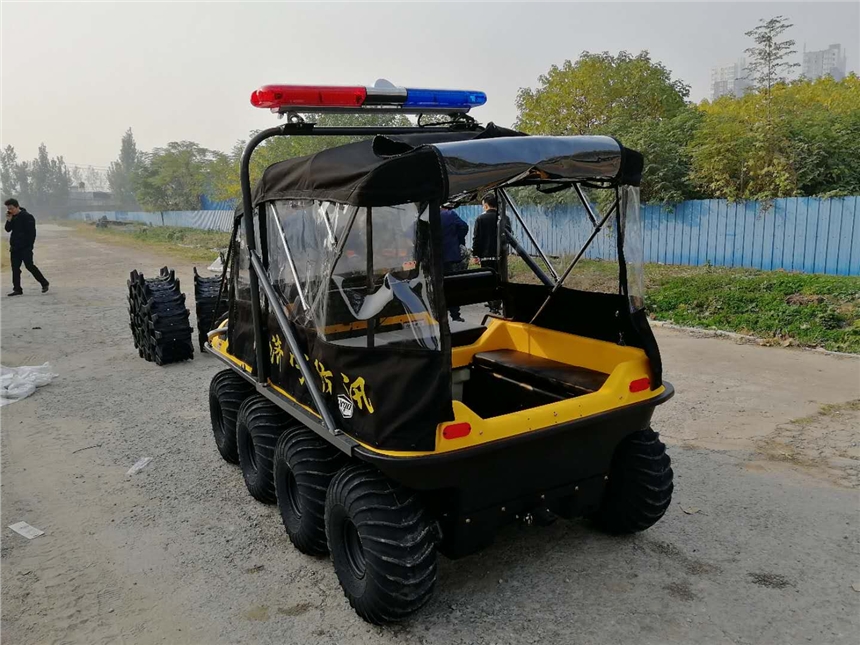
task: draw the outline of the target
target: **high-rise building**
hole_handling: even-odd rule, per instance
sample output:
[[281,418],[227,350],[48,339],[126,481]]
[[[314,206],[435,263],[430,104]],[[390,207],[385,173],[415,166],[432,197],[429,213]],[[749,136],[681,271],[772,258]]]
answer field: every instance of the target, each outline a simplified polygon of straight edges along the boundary
[[742,96],[751,85],[747,78],[746,61],[742,58],[735,63],[711,69],[711,96],[712,100],[716,100],[721,97],[727,95],[738,97]]
[[826,50],[812,51],[806,51],[804,47],[803,56],[802,75],[806,78],[811,80],[830,75],[836,80],[840,80],[844,78],[846,73],[846,55],[840,44],[832,44]]

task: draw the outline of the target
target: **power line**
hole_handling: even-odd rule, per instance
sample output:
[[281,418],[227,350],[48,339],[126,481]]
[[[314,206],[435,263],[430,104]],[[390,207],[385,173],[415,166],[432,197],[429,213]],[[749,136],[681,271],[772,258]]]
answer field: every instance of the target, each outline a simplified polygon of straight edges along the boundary
[[85,164],[81,164],[66,162],[66,166],[70,168],[88,169],[91,168],[95,170],[108,171],[109,167],[104,166],[100,166]]

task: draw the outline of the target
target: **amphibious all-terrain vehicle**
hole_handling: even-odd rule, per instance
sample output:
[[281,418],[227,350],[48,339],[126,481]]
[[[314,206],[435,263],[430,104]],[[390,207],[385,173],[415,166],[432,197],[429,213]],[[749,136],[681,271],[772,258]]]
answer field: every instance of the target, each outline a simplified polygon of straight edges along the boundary
[[[240,463],[249,490],[257,500],[278,504],[289,539],[302,553],[331,554],[343,591],[358,614],[374,624],[403,619],[428,602],[437,579],[437,552],[456,559],[486,546],[502,524],[532,517],[587,517],[611,533],[645,530],[661,518],[669,505],[673,487],[670,460],[650,423],[654,408],[672,397],[673,387],[663,380],[660,354],[642,307],[642,239],[638,195],[643,156],[604,136],[527,136],[491,124],[483,128],[466,113],[487,100],[481,92],[413,90],[380,83],[373,87],[265,86],[252,95],[252,104],[287,115],[286,123],[255,135],[246,148],[241,165],[242,205],[238,208],[221,291],[229,309],[209,333],[206,349],[227,366],[212,379],[209,399],[216,444],[224,459]],[[557,270],[540,249],[509,191],[521,187],[575,192],[590,223],[587,237],[564,271]],[[447,203],[474,203],[490,191],[498,198],[498,267],[444,274],[441,256],[440,208]],[[248,166],[254,149],[271,136],[366,136],[363,140],[270,165],[252,190]],[[606,294],[562,286],[595,239],[613,232],[617,287]],[[437,114],[435,123],[398,127],[320,127],[300,115],[327,111]],[[448,321],[447,308],[502,300],[502,315],[485,317],[482,325]],[[510,281],[507,270],[513,261],[533,272],[532,284]],[[604,191],[602,213],[586,198],[589,191]]]

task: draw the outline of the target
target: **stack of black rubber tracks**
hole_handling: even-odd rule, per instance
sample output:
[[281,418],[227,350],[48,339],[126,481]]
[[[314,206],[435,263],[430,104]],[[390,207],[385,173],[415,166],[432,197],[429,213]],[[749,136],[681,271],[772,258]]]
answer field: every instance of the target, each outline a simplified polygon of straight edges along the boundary
[[136,270],[132,271],[128,283],[128,296],[130,323],[135,345],[140,356],[148,361],[161,365],[193,359],[192,327],[189,320],[190,314],[185,305],[185,296],[180,289],[180,282],[175,277],[175,272],[163,266],[158,277],[147,278]]
[[227,293],[221,294],[220,303],[218,297],[221,282],[221,278],[217,276],[213,277],[203,277],[199,275],[195,266],[194,276],[195,303],[199,345],[201,354],[207,341],[208,331],[214,328],[217,319],[227,311]]

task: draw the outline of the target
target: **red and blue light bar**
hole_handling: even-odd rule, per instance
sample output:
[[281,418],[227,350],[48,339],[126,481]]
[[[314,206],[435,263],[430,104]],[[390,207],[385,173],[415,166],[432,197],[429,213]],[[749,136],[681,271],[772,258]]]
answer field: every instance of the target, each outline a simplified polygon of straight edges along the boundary
[[467,112],[472,108],[484,105],[487,99],[486,93],[478,91],[405,88],[378,84],[372,87],[361,86],[265,85],[251,94],[251,104],[256,107],[270,109],[274,111],[300,111],[304,109],[330,109],[357,110],[376,107],[418,112],[422,110]]

